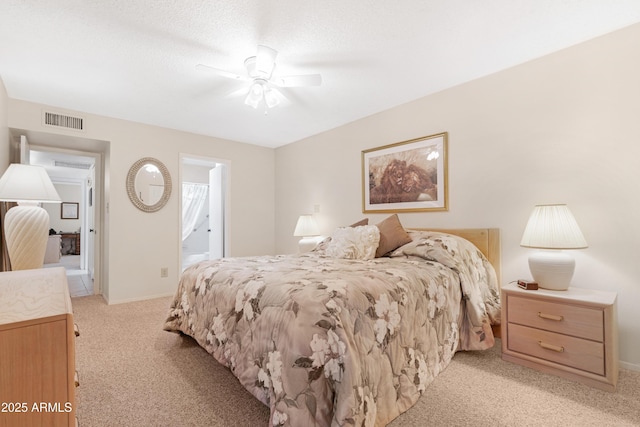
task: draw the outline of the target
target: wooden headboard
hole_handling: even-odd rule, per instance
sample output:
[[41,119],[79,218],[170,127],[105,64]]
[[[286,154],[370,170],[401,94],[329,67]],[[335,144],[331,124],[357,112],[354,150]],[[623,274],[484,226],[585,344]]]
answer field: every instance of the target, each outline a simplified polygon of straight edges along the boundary
[[500,235],[500,230],[496,228],[480,228],[458,229],[444,229],[422,228],[408,228],[408,230],[429,231],[437,231],[456,235],[465,238],[479,248],[493,266],[496,272],[498,283],[501,284],[501,258]]

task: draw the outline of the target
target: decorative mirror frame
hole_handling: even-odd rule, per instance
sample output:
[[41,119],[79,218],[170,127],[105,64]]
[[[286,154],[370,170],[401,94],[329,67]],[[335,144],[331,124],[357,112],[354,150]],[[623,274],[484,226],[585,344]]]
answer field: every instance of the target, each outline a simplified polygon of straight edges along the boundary
[[[126,181],[127,193],[133,205],[145,212],[156,212],[166,205],[171,195],[172,187],[171,177],[167,168],[161,161],[151,157],[144,157],[134,163],[128,172]],[[135,181],[137,174],[145,164],[152,164],[160,170],[164,181],[164,191],[159,201],[152,205],[146,205],[140,200],[136,192],[135,185]]]

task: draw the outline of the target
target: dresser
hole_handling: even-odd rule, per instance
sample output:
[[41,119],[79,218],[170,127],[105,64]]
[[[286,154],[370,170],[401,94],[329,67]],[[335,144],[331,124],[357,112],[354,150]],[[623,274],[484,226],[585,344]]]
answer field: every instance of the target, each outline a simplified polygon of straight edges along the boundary
[[509,284],[502,287],[502,359],[583,383],[607,391],[615,391],[618,377],[618,334],[616,312],[616,293],[570,287],[567,291],[537,290],[523,290],[515,284]]
[[60,233],[61,238],[62,242],[62,255],[80,255],[81,251],[81,237],[80,233]]
[[75,374],[75,331],[70,297],[64,268],[58,267],[0,273],[0,406],[0,427],[76,426],[75,409],[75,389],[77,378]]

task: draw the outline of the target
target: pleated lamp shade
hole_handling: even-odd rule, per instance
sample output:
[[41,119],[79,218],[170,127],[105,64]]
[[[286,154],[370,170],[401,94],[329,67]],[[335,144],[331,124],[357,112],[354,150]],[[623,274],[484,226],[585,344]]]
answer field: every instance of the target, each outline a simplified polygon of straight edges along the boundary
[[529,258],[529,265],[532,276],[541,288],[557,290],[567,290],[575,269],[575,261],[571,255],[561,250],[566,249],[581,249],[587,247],[587,243],[573,215],[567,206],[563,204],[556,205],[539,205],[534,207],[522,237],[521,246],[532,248],[544,249],[544,251],[532,253]]
[[297,222],[296,227],[294,231],[294,236],[299,237],[303,237],[316,236],[320,234],[317,224],[313,216],[309,214],[305,214],[300,216]]

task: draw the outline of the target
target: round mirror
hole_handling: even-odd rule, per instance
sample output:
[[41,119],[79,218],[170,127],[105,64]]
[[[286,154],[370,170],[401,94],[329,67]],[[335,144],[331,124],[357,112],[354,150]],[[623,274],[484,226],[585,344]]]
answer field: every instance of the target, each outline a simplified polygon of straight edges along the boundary
[[162,208],[167,202],[170,196],[172,187],[170,174],[164,164],[156,159],[147,157],[139,160],[132,165],[127,176],[127,193],[132,203],[139,209],[146,212],[154,212]]

